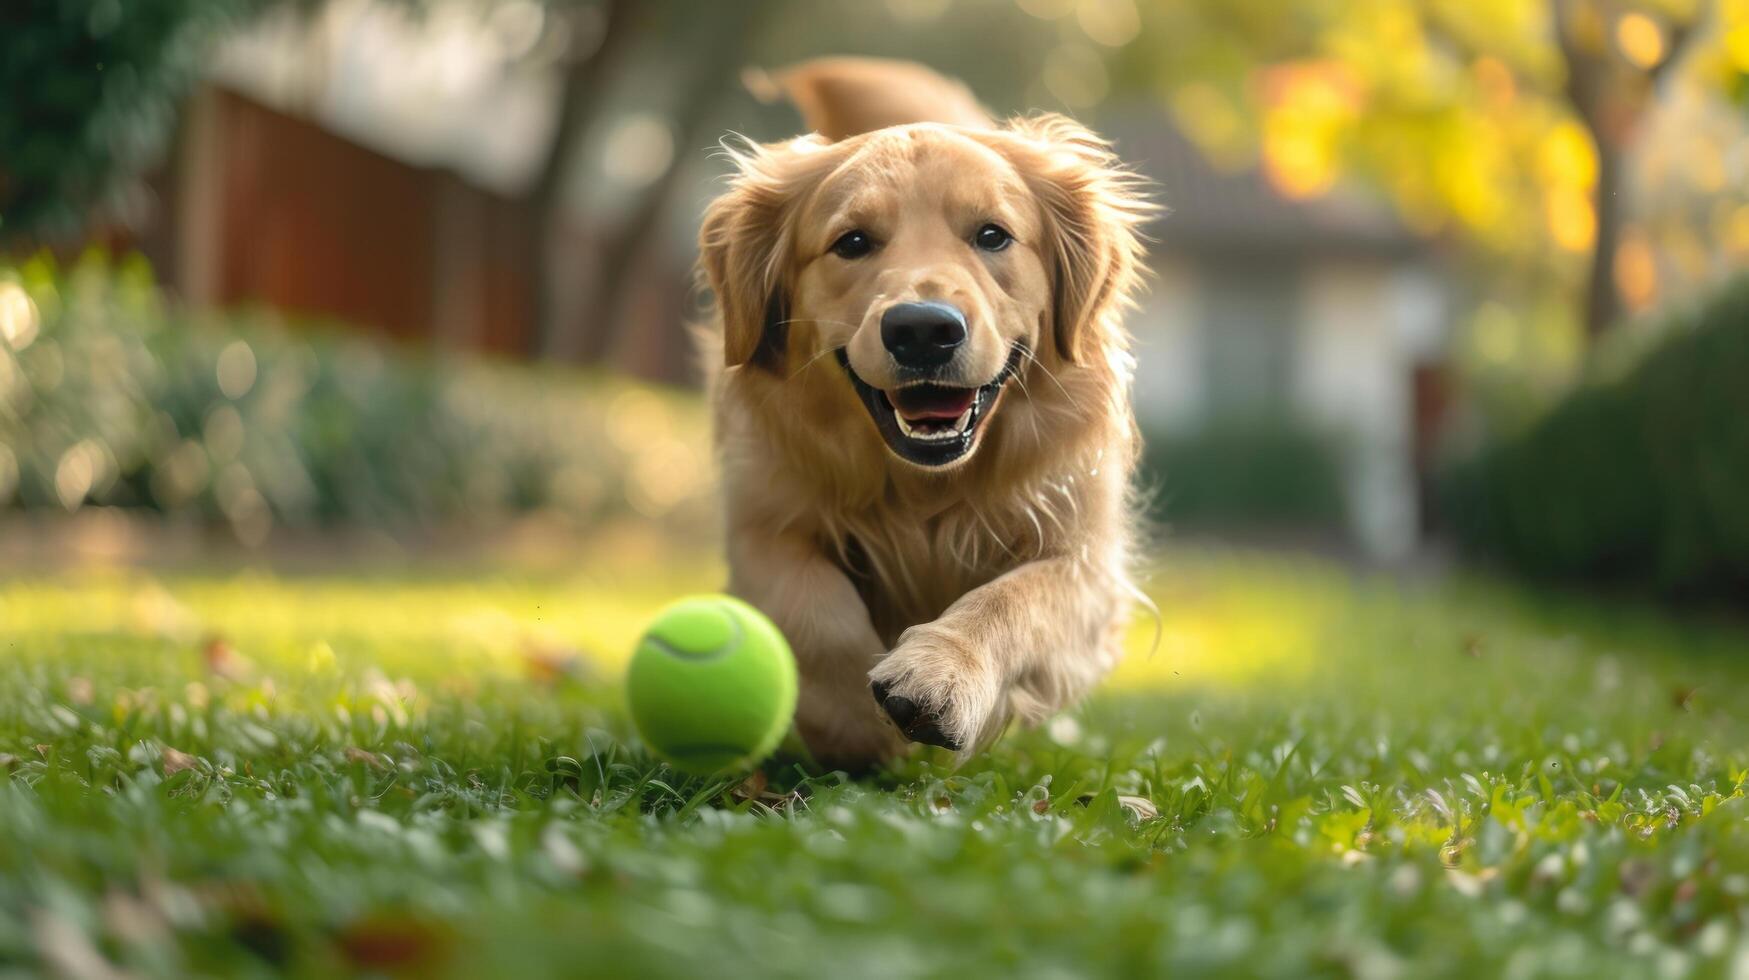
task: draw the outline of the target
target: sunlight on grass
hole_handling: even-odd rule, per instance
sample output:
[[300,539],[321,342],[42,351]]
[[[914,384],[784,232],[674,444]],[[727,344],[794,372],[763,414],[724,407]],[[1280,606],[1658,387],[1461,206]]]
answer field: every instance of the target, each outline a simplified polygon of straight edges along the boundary
[[[1065,972],[1306,975],[1315,972],[1592,974],[1664,964],[1717,969],[1742,947],[1749,853],[1749,733],[1734,706],[1748,696],[1742,632],[1624,609],[1564,606],[1502,589],[1362,579],[1316,561],[1176,551],[1150,580],[1162,629],[1138,616],[1129,660],[1098,695],[1041,730],[1017,730],[969,761],[925,750],[871,780],[807,775],[776,759],[753,780],[683,778],[641,750],[619,704],[619,671],[636,635],[658,606],[721,581],[721,567],[670,558],[588,560],[549,574],[451,566],[398,575],[94,574],[0,582],[0,964],[35,964],[59,943],[103,951],[140,976],[395,973],[552,975],[556,964],[615,963],[645,974],[694,975],[727,962],[760,964],[765,973],[808,973],[830,954],[884,975],[965,973],[1050,959]],[[412,960],[370,960],[385,942]]]
[[[57,580],[12,581],[0,584],[0,621],[12,635],[118,635],[157,638],[191,648],[216,638],[275,671],[296,671],[309,663],[311,648],[319,644],[344,661],[348,637],[369,636],[376,667],[424,674],[434,665],[514,676],[528,672],[531,660],[574,657],[599,674],[618,676],[643,628],[662,605],[682,594],[712,590],[724,577],[714,563],[691,569],[667,563],[608,569],[586,569],[577,575],[532,581],[484,574],[477,580],[450,573],[428,580],[278,577],[263,573],[161,580],[141,573],[98,573]],[[1331,595],[1314,577],[1263,564],[1246,572],[1254,580],[1243,590],[1212,587],[1207,580],[1165,569],[1155,574],[1152,595],[1160,613],[1137,607],[1125,657],[1107,684],[1116,689],[1138,689],[1184,683],[1245,684],[1266,676],[1276,681],[1315,669],[1318,644],[1331,622]]]
[[1320,590],[1316,579],[1276,565],[1253,568],[1249,586],[1241,590],[1225,588],[1168,566],[1155,573],[1151,596],[1158,610],[1137,608],[1127,640],[1126,656],[1107,683],[1117,689],[1165,687],[1184,682],[1242,685],[1267,677],[1273,681],[1287,680],[1315,669],[1318,661],[1317,641],[1327,631],[1332,609],[1327,587]]

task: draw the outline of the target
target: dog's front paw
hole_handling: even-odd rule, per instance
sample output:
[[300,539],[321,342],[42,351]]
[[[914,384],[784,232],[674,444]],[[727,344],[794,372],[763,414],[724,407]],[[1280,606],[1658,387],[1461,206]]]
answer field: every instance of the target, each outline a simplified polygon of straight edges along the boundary
[[977,745],[992,726],[1001,691],[999,681],[970,642],[927,624],[905,631],[897,647],[870,672],[870,689],[876,701],[901,732],[911,741],[944,747],[956,751]]

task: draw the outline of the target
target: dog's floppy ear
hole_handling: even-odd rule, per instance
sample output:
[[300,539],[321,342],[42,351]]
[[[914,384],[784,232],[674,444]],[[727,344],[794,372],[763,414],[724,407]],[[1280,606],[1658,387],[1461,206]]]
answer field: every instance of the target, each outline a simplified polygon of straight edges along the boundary
[[1160,209],[1147,197],[1147,181],[1122,167],[1108,143],[1065,116],[1047,114],[1010,121],[1007,131],[1012,138],[1008,153],[1043,208],[1046,226],[1044,255],[1051,268],[1053,280],[1052,328],[1058,353],[1072,364],[1092,356],[1104,338],[1100,335],[1106,315],[1130,302],[1141,275],[1143,248],[1140,226]]
[[787,344],[786,326],[794,204],[826,171],[825,142],[816,137],[805,137],[780,144],[726,146],[725,151],[738,170],[728,191],[714,201],[706,211],[700,235],[700,260],[723,320],[725,363],[729,368],[752,362],[768,366],[780,364]]

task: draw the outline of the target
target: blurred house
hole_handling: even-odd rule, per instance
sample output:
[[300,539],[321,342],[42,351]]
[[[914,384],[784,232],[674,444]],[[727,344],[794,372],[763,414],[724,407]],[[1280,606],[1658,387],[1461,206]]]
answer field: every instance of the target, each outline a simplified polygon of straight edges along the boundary
[[1448,281],[1430,244],[1406,231],[1383,204],[1339,192],[1304,201],[1283,197],[1258,170],[1220,171],[1158,112],[1107,124],[1124,157],[1157,181],[1171,214],[1154,227],[1153,260],[1158,279],[1133,322],[1138,342],[1137,407],[1144,429],[1157,439],[1182,437],[1230,422],[1300,428],[1324,439],[1336,457],[1349,534],[1369,556],[1390,561],[1414,550],[1426,519],[1423,480],[1445,400],[1442,369],[1450,324]]

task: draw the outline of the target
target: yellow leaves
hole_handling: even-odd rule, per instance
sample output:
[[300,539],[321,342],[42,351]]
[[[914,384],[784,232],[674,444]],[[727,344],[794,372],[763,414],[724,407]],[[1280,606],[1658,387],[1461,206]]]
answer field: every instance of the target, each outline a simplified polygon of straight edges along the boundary
[[1656,262],[1651,244],[1643,232],[1634,232],[1625,237],[1618,248],[1613,267],[1616,284],[1624,301],[1631,311],[1638,312],[1648,309],[1657,299],[1658,276]]
[[1564,121],[1554,125],[1542,139],[1538,148],[1538,177],[1544,193],[1544,217],[1551,239],[1563,250],[1579,253],[1589,250],[1596,238],[1596,218],[1590,196],[1598,178],[1596,153],[1589,136],[1577,122]]
[[1302,199],[1322,195],[1334,185],[1341,172],[1340,150],[1342,138],[1354,120],[1364,100],[1360,81],[1345,65],[1326,61],[1283,64],[1265,71],[1263,78],[1266,108],[1262,126],[1264,172],[1275,189],[1287,197]]
[[1595,151],[1590,137],[1577,122],[1565,121],[1555,125],[1542,140],[1538,150],[1538,173],[1545,185],[1563,185],[1583,190],[1590,190],[1597,181],[1597,165]]
[[1496,129],[1475,116],[1462,116],[1446,128],[1443,143],[1432,161],[1435,183],[1451,213],[1468,226],[1490,237],[1498,237],[1506,214],[1506,201],[1502,188],[1512,168]]
[[1616,47],[1629,62],[1642,69],[1649,69],[1659,64],[1664,58],[1666,46],[1663,30],[1652,18],[1638,11],[1632,11],[1622,15],[1616,22],[1615,35]]
[[1300,199],[1316,197],[1328,191],[1334,184],[1339,172],[1335,147],[1324,129],[1302,117],[1286,113],[1271,113],[1264,122],[1263,148],[1265,171],[1272,186],[1286,197]]
[[1730,29],[1724,36],[1724,49],[1732,66],[1740,72],[1749,73],[1749,14],[1745,14],[1744,22]]
[[1499,110],[1510,110],[1517,100],[1517,84],[1509,67],[1500,59],[1490,55],[1485,55],[1476,59],[1470,70],[1477,86],[1489,104]]
[[1567,251],[1579,253],[1589,251],[1595,239],[1596,220],[1591,201],[1584,192],[1570,187],[1556,187],[1549,190],[1545,205],[1545,219],[1551,236],[1556,245]]

